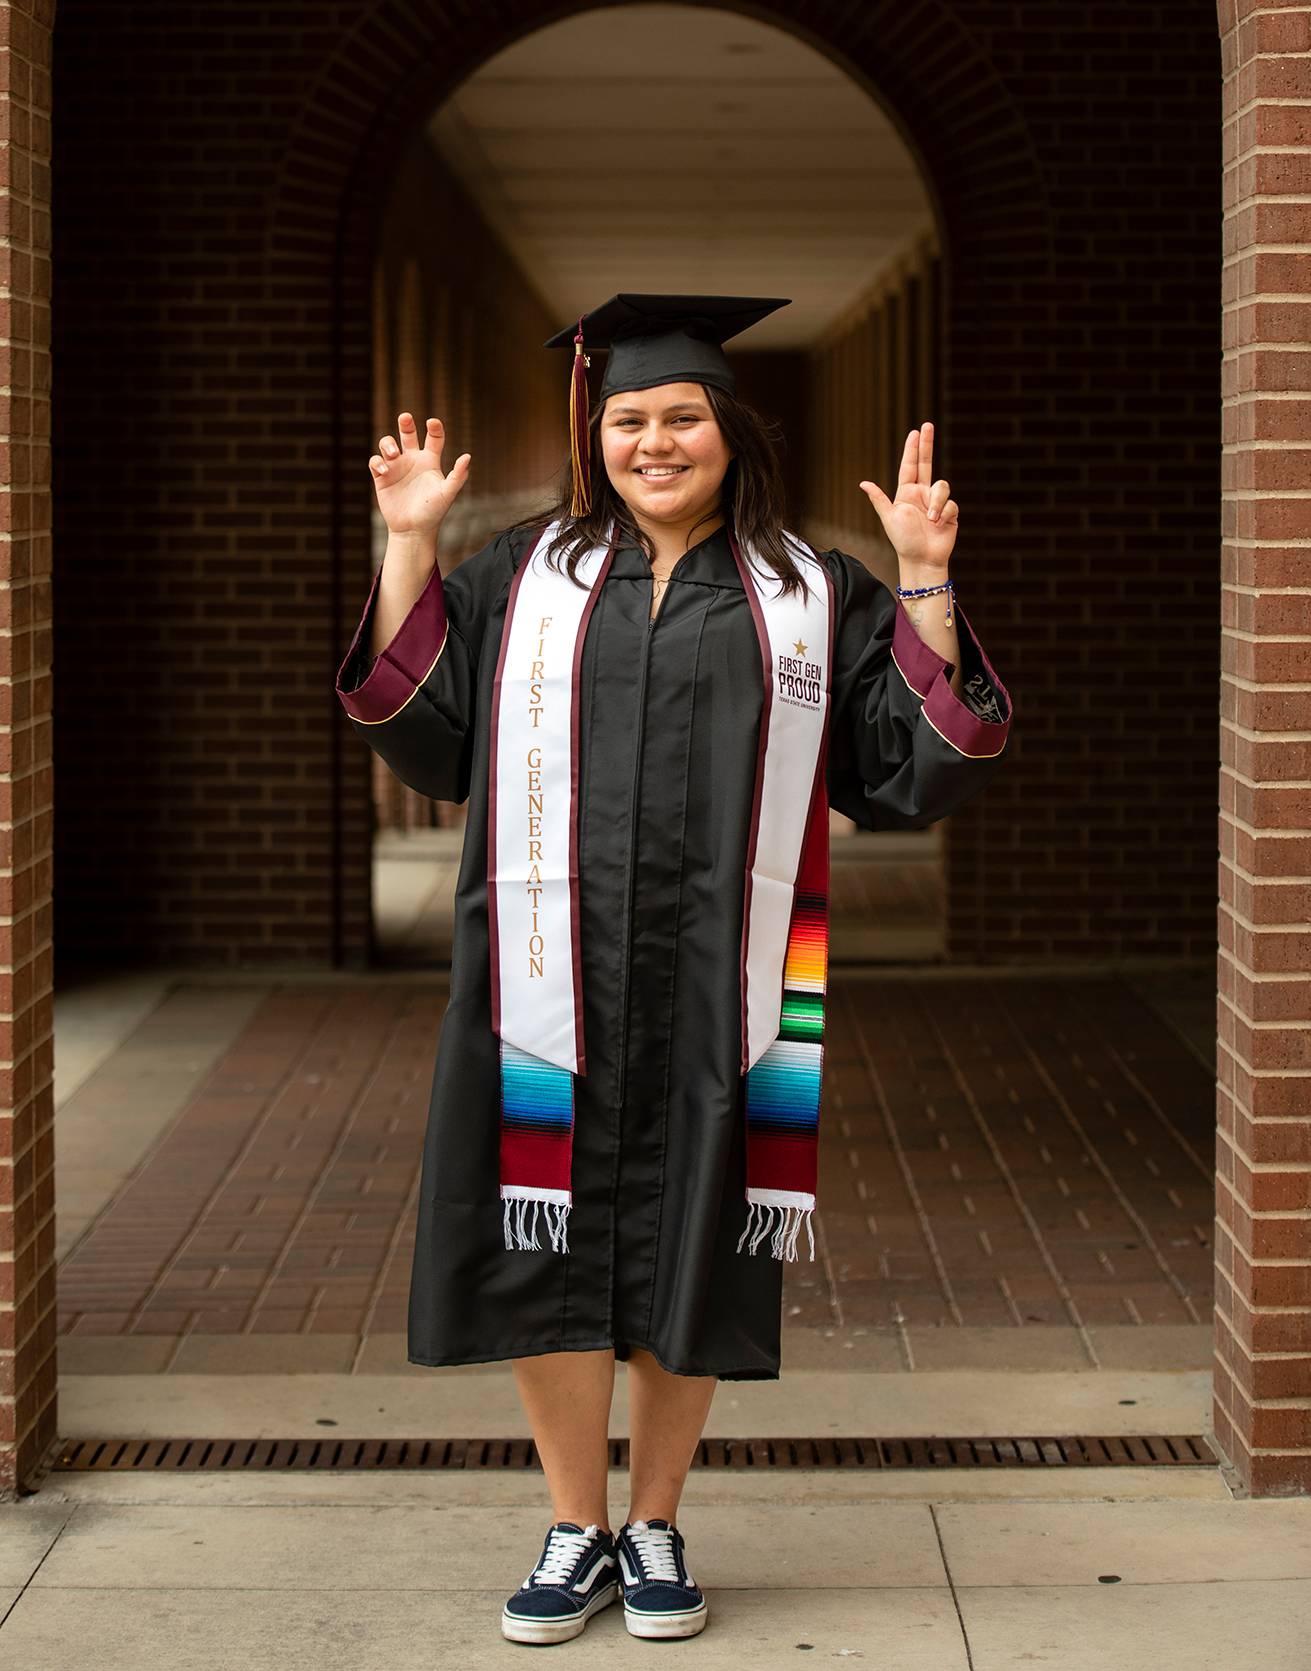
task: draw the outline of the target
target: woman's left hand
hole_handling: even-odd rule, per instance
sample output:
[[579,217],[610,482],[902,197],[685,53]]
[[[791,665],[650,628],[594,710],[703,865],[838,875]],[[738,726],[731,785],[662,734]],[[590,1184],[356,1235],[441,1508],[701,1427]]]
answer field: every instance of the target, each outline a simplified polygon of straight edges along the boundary
[[927,422],[919,429],[909,431],[903,452],[895,500],[890,500],[873,481],[862,481],[859,485],[875,508],[900,561],[946,572],[958,529],[958,509],[946,480],[932,481],[933,424]]

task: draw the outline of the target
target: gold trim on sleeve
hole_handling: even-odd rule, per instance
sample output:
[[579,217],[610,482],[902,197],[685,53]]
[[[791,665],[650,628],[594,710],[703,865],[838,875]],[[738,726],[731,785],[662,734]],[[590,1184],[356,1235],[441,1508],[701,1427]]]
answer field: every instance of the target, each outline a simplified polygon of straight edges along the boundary
[[926,699],[928,693],[920,691],[911,682],[890,647],[889,653],[893,662],[907,687],[922,700]]
[[349,715],[355,723],[361,725],[373,725],[389,723],[406,707],[431,674],[445,649],[449,635],[450,623],[448,618],[445,624],[445,630],[442,642],[431,664],[414,688],[402,703],[390,714],[381,719],[373,720],[362,719],[355,715]]
[[[1001,753],[1005,746],[1005,739],[1003,739],[1001,747],[995,750],[977,754],[961,748],[936,725],[931,716],[924,712],[923,717],[944,740],[959,753],[968,758],[991,758]],[[988,724],[993,722],[980,720],[980,723]]]

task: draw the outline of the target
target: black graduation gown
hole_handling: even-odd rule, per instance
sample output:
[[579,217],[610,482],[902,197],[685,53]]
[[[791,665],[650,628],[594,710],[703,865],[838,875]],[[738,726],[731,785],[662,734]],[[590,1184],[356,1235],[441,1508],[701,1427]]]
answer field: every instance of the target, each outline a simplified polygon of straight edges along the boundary
[[[759,646],[746,595],[724,531],[705,537],[681,558],[653,622],[649,563],[638,548],[617,550],[585,638],[581,667],[579,846],[583,1010],[588,1072],[576,1080],[568,1252],[506,1250],[499,1193],[499,1042],[491,1030],[486,836],[491,695],[509,588],[534,535],[510,529],[426,589],[376,664],[368,656],[377,578],[336,684],[353,726],[409,787],[470,806],[456,892],[449,1004],[441,1027],[424,1150],[408,1314],[408,1361],[432,1366],[501,1360],[559,1350],[646,1347],[667,1370],[736,1380],[779,1377],[782,1265],[767,1249],[736,1251],[746,1219],[739,971],[746,852],[763,695]],[[948,689],[951,667],[919,638],[893,593],[853,557],[835,550],[820,554],[834,580],[835,636],[828,785],[831,804],[866,828],[922,828],[981,791],[997,768],[1009,734],[1010,701],[957,606],[967,704]],[[435,637],[443,597],[448,627],[443,650]]]

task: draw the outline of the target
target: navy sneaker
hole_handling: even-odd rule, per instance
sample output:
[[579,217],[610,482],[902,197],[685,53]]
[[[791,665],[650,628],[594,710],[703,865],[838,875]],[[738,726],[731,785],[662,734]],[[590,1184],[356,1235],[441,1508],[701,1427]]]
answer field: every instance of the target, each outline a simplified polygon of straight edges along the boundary
[[579,1635],[592,1615],[615,1600],[619,1593],[614,1534],[595,1523],[585,1527],[563,1520],[549,1527],[540,1559],[519,1590],[506,1602],[502,1616],[502,1634],[509,1640],[532,1643],[553,1643]]
[[626,1628],[635,1636],[654,1638],[685,1637],[701,1632],[707,1622],[708,1608],[703,1594],[686,1567],[683,1536],[667,1519],[654,1518],[626,1523],[619,1532],[616,1542],[623,1593]]

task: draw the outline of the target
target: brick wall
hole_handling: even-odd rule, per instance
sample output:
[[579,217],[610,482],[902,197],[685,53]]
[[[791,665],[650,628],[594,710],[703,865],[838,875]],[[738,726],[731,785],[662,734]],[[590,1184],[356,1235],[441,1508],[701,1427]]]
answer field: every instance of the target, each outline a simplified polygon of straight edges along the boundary
[[1225,1],[1220,7],[1224,83],[1223,656],[1219,837],[1219,882],[1215,1433],[1246,1487],[1258,1495],[1311,1494],[1311,936],[1311,795],[1311,576],[1307,561],[1311,514],[1305,488],[1311,453],[1311,270],[1306,92],[1311,61],[1311,17],[1306,10]]
[[[366,957],[370,777],[330,696],[332,665],[355,615],[371,529],[359,462],[374,440],[372,287],[383,207],[397,161],[431,108],[494,45],[547,13],[525,0],[458,18],[436,0],[397,0],[387,15],[404,21],[405,53],[378,50],[378,6],[276,3],[239,16],[186,0],[157,9],[62,0],[56,32],[65,115],[56,177],[57,449],[78,489],[57,503],[59,709],[58,945],[65,960],[214,965],[359,962]],[[1218,116],[1214,22],[1178,0],[1101,25],[1092,0],[1024,21],[977,0],[946,6],[807,4],[804,27],[878,87],[922,157],[942,221],[940,463],[962,493],[961,592],[1017,699],[1014,757],[987,794],[952,820],[951,938],[959,954],[1006,958],[1212,952],[1219,591],[1214,558],[1218,447]],[[475,298],[455,323],[505,401],[508,372],[485,353],[501,322]]]
[[[568,449],[567,406],[569,355],[541,346],[561,326],[487,226],[424,135],[407,148],[390,174],[373,281],[373,430],[359,457],[356,485],[372,505],[374,494],[366,463],[381,434],[396,434],[398,412],[412,410],[421,431],[428,415],[441,417],[448,436],[442,463],[449,469],[464,451],[471,453],[470,478],[442,528],[439,559],[444,574],[514,520],[547,503]],[[417,795],[374,756],[370,760],[375,827],[400,829],[463,824],[464,809]],[[362,606],[371,570],[364,551],[353,565]],[[380,563],[386,544],[386,528],[375,510],[372,559]]]
[[51,0],[0,1],[0,387],[0,466],[7,491],[0,495],[0,923],[0,1497],[8,1498],[38,1472],[56,1436],[51,885],[52,774],[51,770],[50,277]]
[[[1006,774],[952,823],[952,944],[998,958],[1214,950],[1215,774],[1222,790],[1221,1119],[1216,1432],[1256,1491],[1307,1490],[1308,1337],[1305,900],[1304,693],[1299,688],[1302,437],[1300,210],[1276,201],[1306,170],[1297,108],[1307,53],[1306,10],[1222,0],[1223,89],[1212,15],[1183,1],[1106,16],[1091,0],[1023,17],[977,0],[858,8],[823,0],[804,7],[804,29],[877,87],[924,161],[941,221],[941,471],[962,490],[962,592],[1017,700],[1015,752]],[[61,0],[56,35],[60,120],[55,129],[56,496],[60,953],[69,961],[348,963],[366,955],[369,784],[361,751],[347,749],[330,677],[358,608],[370,507],[356,472],[374,442],[372,289],[387,174],[433,103],[495,45],[548,14],[527,0],[470,15],[430,0],[391,0],[405,53],[379,51],[381,4],[275,0],[253,13]],[[49,1090],[44,841],[41,458],[43,311],[19,306],[41,295],[39,202],[44,9],[4,5],[10,284],[8,514],[10,705],[10,1061],[5,1404],[10,1475],[50,1431]],[[1214,560],[1219,474],[1220,92],[1225,116],[1225,626]],[[480,343],[487,327],[474,305],[456,328]]]

